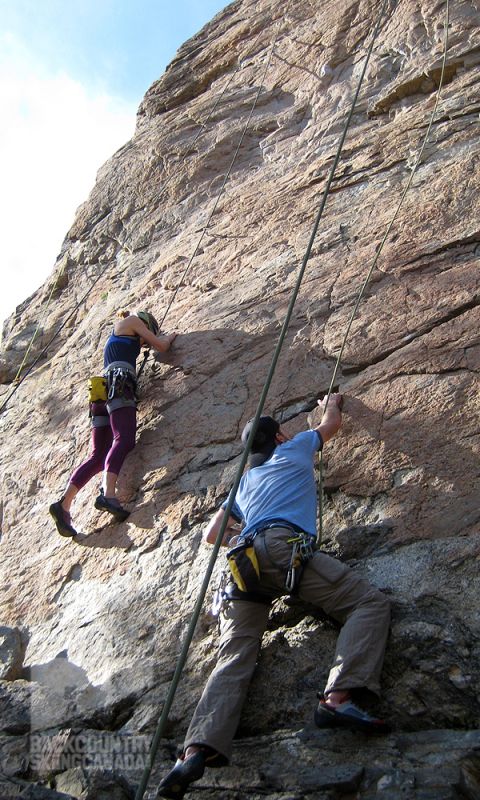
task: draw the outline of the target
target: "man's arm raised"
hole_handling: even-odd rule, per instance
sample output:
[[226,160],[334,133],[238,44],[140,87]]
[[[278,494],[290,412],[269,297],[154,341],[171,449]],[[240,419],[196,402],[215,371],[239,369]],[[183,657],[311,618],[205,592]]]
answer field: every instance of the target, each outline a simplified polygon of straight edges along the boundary
[[328,406],[327,403],[327,398],[318,401],[318,405],[323,408],[324,412],[320,423],[315,429],[321,436],[324,444],[333,437],[341,427],[342,418],[341,411],[343,404],[343,396],[339,393],[331,393],[328,399]]

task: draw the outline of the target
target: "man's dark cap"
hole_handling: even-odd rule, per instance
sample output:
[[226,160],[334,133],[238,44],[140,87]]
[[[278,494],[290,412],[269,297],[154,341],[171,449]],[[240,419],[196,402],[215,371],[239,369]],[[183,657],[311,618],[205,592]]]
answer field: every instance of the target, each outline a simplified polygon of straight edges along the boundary
[[[261,416],[258,421],[256,432],[252,444],[251,453],[262,452],[271,448],[275,443],[275,437],[280,428],[280,424],[270,416]],[[252,418],[245,426],[243,430],[241,439],[244,446],[246,445],[254,421]]]

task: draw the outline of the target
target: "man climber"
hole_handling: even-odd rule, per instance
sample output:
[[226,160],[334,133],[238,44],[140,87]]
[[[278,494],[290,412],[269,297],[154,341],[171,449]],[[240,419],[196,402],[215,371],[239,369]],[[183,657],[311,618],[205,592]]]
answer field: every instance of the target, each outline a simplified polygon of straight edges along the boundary
[[[205,687],[188,729],[182,754],[171,771],[160,783],[157,797],[181,799],[190,783],[202,777],[206,766],[223,766],[229,763],[233,739],[257,659],[261,638],[266,628],[271,600],[292,591],[292,547],[302,554],[302,566],[297,572],[294,590],[300,599],[321,608],[342,625],[326,686],[314,715],[315,722],[321,729],[336,726],[369,732],[388,732],[388,726],[354,704],[353,697],[362,688],[379,695],[379,683],[390,619],[389,603],[386,597],[347,566],[314,547],[316,528],[316,487],[314,471],[314,455],[341,428],[341,394],[331,394],[327,401],[319,402],[324,412],[319,426],[290,438],[273,418],[266,416],[259,419],[249,458],[249,468],[241,479],[222,543],[226,546],[239,532],[238,523],[244,525],[238,541],[253,536],[253,545],[259,568],[259,582],[255,592],[242,593],[236,585],[228,592],[221,615],[221,633],[217,663]],[[225,502],[212,518],[204,534],[205,541],[213,545],[221,528]],[[253,423],[248,423],[242,434],[242,441],[245,445]]]

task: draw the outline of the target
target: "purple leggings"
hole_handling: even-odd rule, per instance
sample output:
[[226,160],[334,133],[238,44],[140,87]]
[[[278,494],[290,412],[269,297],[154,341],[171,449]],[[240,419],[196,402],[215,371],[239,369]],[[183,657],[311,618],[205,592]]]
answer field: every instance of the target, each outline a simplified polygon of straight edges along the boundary
[[72,474],[70,481],[79,491],[94,475],[104,470],[118,475],[127,455],[135,447],[136,425],[136,407],[120,407],[109,414],[109,425],[92,428],[92,450],[89,458],[78,467]]

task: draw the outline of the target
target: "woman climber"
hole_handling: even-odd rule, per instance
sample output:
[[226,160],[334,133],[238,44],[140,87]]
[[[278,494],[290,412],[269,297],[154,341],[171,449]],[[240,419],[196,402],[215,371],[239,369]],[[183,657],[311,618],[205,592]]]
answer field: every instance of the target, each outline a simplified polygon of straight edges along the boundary
[[60,500],[50,505],[49,511],[55,522],[59,535],[73,537],[77,533],[72,525],[70,511],[72,502],[77,494],[94,476],[103,470],[103,480],[99,495],[95,501],[95,508],[110,513],[119,521],[125,520],[130,513],[121,506],[115,495],[118,475],[127,455],[135,446],[136,424],[136,360],[142,347],[152,347],[163,354],[169,350],[177,334],[159,335],[159,326],[152,314],[146,311],[140,311],[135,314],[121,311],[104,348],[104,379],[100,393],[91,395],[90,412],[92,423],[92,450],[90,456],[72,474],[65,493]]

